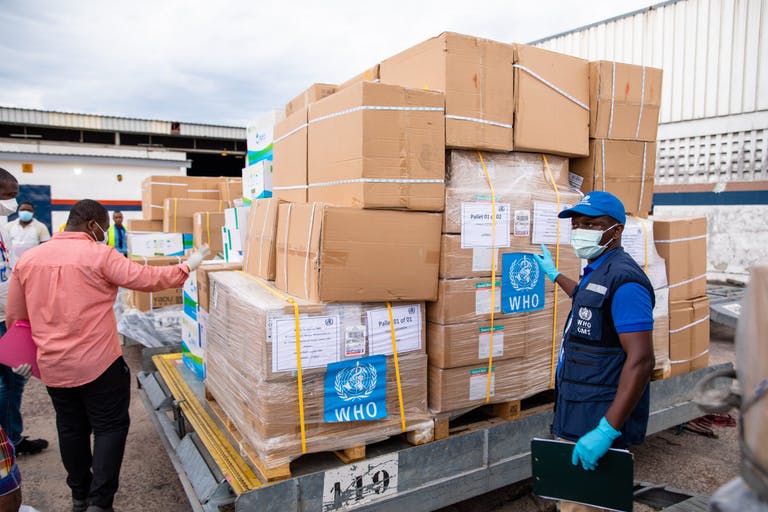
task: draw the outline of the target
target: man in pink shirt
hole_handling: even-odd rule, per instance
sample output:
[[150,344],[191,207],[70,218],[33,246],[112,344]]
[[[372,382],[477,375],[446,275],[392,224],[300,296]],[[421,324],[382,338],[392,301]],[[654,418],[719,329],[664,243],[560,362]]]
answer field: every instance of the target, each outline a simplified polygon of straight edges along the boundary
[[[33,338],[38,348],[37,360],[42,380],[46,386],[56,412],[60,451],[73,499],[73,512],[93,512],[112,511],[129,424],[130,371],[123,359],[112,307],[119,287],[150,292],[182,286],[190,271],[196,268],[208,252],[206,246],[192,255],[186,263],[167,267],[142,265],[128,260],[113,248],[105,245],[109,219],[107,210],[98,202],[85,199],[72,206],[64,233],[56,233],[50,241],[27,251],[22,255],[13,272],[9,289],[6,315],[9,326],[20,320],[29,320]],[[91,453],[91,432],[95,437]]]

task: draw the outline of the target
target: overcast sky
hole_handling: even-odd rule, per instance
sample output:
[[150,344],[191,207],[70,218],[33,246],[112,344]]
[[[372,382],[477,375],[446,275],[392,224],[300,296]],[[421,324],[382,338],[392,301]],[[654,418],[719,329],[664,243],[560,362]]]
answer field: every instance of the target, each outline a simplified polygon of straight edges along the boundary
[[117,1],[91,0],[0,0],[0,105],[81,113],[242,126],[269,108],[279,108],[313,82],[340,83],[389,56],[447,30],[508,42],[527,42],[652,5],[651,0],[591,0],[587,3],[570,0],[453,0],[431,1],[407,0],[281,0],[139,0]]

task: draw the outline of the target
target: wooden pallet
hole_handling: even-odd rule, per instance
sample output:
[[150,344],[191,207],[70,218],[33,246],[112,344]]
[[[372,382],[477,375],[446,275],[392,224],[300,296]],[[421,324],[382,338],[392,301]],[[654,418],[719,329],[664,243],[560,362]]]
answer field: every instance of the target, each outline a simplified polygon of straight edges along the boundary
[[435,429],[434,436],[435,440],[445,439],[451,436],[487,427],[498,423],[516,420],[552,407],[554,399],[554,393],[552,389],[521,400],[513,400],[443,413],[435,414]]
[[[227,431],[244,456],[248,459],[262,480],[266,482],[272,482],[292,477],[291,462],[276,464],[263,460],[258,453],[247,441],[217,402],[212,394],[205,388],[205,394],[206,402],[213,414]],[[434,426],[430,423],[429,428],[424,427],[414,429],[398,435],[412,445],[420,445],[434,440]],[[343,463],[348,464],[366,459],[366,445],[365,444],[332,451]],[[296,459],[303,457],[315,455],[311,452]]]
[[656,368],[653,370],[651,380],[661,380],[669,378],[671,375],[671,366],[672,365],[668,364],[661,368]]

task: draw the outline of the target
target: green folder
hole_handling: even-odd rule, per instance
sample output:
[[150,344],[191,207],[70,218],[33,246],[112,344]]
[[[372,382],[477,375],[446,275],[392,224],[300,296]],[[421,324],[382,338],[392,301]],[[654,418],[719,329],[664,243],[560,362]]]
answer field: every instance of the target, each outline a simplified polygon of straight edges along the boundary
[[624,512],[632,512],[633,504],[633,456],[628,450],[611,449],[599,460],[597,469],[592,471],[584,470],[581,465],[575,466],[571,463],[571,459],[574,445],[568,442],[545,439],[532,439],[531,444],[531,452],[533,483],[533,493],[543,498],[569,501]]

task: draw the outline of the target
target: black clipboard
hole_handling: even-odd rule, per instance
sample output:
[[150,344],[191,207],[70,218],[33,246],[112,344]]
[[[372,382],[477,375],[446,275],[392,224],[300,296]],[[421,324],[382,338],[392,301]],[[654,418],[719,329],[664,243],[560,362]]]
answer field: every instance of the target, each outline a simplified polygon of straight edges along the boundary
[[597,469],[592,471],[584,470],[580,465],[574,466],[571,461],[574,444],[570,442],[536,438],[531,441],[531,453],[533,484],[533,493],[543,498],[569,501],[624,512],[633,512],[633,456],[628,450],[611,449],[599,460]]

